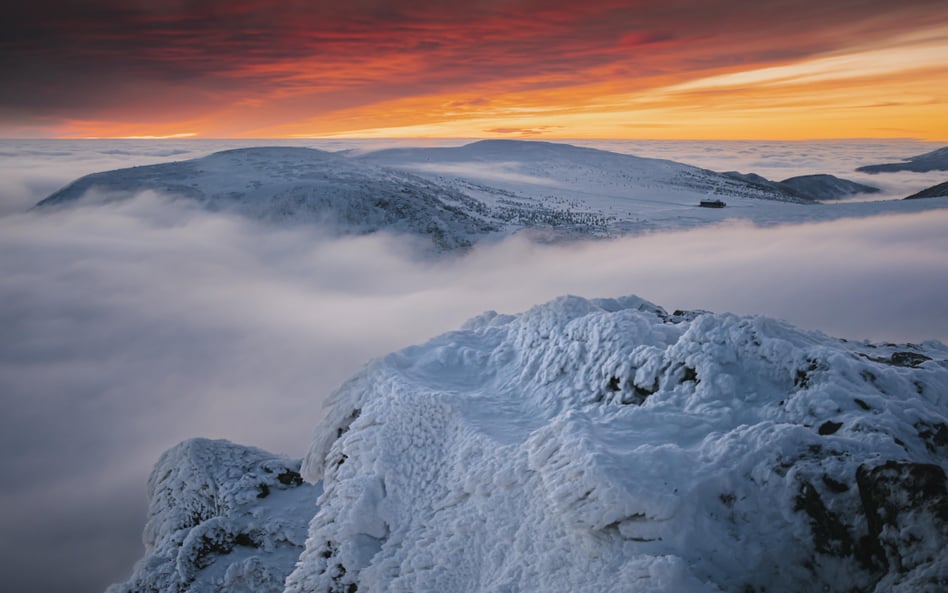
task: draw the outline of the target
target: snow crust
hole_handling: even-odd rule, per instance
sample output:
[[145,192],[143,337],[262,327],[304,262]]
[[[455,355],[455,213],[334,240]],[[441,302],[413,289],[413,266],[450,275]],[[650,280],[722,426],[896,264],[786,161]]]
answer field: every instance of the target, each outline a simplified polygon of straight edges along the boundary
[[948,348],[937,342],[913,345],[854,343],[796,329],[777,320],[700,312],[668,312],[642,299],[588,300],[568,296],[516,316],[485,313],[457,331],[375,361],[337,392],[303,462],[303,477],[325,488],[302,555],[286,583],[286,592],[567,592],[930,591],[944,591],[948,583],[948,498],[945,494],[948,436]]
[[304,483],[299,474],[300,461],[280,457],[255,448],[237,445],[221,440],[193,439],[182,443],[163,454],[152,471],[148,485],[149,515],[143,538],[146,549],[145,557],[137,563],[130,580],[107,589],[109,593],[217,593],[277,593],[283,590],[283,582],[303,548],[307,524],[316,510],[313,501],[319,496],[320,487]]

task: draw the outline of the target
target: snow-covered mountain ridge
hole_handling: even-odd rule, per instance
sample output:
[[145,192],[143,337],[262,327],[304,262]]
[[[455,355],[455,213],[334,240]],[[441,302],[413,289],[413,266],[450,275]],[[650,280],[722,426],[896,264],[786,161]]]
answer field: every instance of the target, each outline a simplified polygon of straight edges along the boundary
[[380,150],[358,157],[364,160],[424,172],[444,171],[472,177],[517,178],[546,180],[548,185],[571,188],[582,192],[593,186],[608,194],[616,187],[638,187],[646,191],[661,188],[667,191],[765,199],[792,202],[808,202],[876,191],[877,189],[827,175],[807,175],[775,182],[753,174],[720,173],[671,160],[648,158],[565,144],[539,141],[483,140],[459,147],[437,148],[408,148]]
[[[482,240],[526,231],[550,238],[612,237],[636,232],[711,224],[733,217],[768,224],[875,214],[913,208],[906,205],[819,205],[812,202],[849,196],[874,189],[830,176],[805,176],[774,183],[757,175],[724,174],[668,160],[652,159],[557,143],[517,141],[482,141],[455,148],[393,149],[361,154],[333,153],[302,147],[261,147],[228,150],[197,159],[96,173],[80,178],[37,204],[39,208],[125,199],[147,190],[196,203],[208,210],[232,212],[267,222],[317,224],[331,234],[345,235],[383,232],[420,237],[442,250],[466,247]],[[729,201],[725,212],[698,208],[698,202],[711,196]]]
[[312,223],[339,234],[363,234],[382,230],[425,237],[441,248],[450,249],[469,245],[479,237],[497,231],[498,227],[489,220],[484,205],[463,194],[407,173],[360,163],[336,154],[309,148],[289,147],[259,147],[221,151],[200,159],[123,169],[84,176],[37,204],[42,208],[73,203],[92,191],[109,199],[121,199],[148,190],[196,201],[208,209],[230,211],[271,222]]
[[[299,518],[311,519],[305,548],[285,583],[285,592],[665,591],[669,592],[830,591],[836,592],[943,591],[948,584],[948,499],[945,476],[948,456],[948,347],[936,342],[897,345],[851,342],[797,329],[769,318],[665,310],[639,298],[596,300],[565,297],[518,315],[483,314],[456,331],[374,361],[335,393],[301,469],[302,478],[322,485],[323,495]],[[260,473],[246,480],[236,468],[231,479],[254,484]]]

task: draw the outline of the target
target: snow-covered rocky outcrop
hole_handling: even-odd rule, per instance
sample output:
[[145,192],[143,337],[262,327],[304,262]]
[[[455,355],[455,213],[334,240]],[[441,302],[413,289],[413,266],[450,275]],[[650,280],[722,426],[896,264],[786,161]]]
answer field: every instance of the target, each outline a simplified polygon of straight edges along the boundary
[[484,314],[457,331],[375,361],[337,392],[302,467],[303,478],[324,484],[319,511],[311,521],[306,548],[286,584],[286,592],[670,592],[930,592],[948,589],[948,501],[945,476],[948,456],[948,348],[939,343],[874,345],[835,339],[765,318],[694,312],[669,312],[638,298],[590,301],[567,296],[519,315]]
[[939,343],[879,345],[835,339],[766,318],[665,310],[642,299],[592,300],[565,297],[518,315],[483,314],[459,330],[377,360],[337,391],[300,470],[300,463],[222,441],[189,440],[163,455],[150,478],[150,514],[145,536],[147,553],[130,580],[108,592],[213,592],[362,593],[591,592],[740,593],[774,591],[854,593],[934,593],[948,590],[948,498],[948,347]]
[[39,208],[69,204],[81,199],[90,192],[105,199],[121,199],[148,190],[195,201],[211,210],[228,211],[267,221],[313,223],[339,234],[361,234],[379,231],[420,236],[445,249],[468,246],[479,237],[498,230],[487,218],[485,206],[469,196],[408,173],[377,167],[336,154],[309,148],[287,147],[258,147],[223,151],[199,159],[130,168],[92,174],[79,179],[39,203]]
[[280,457],[255,448],[204,439],[193,439],[180,444],[162,455],[149,478],[149,516],[144,535],[146,556],[136,564],[132,577],[125,583],[112,586],[107,593],[278,593],[283,590],[283,582],[303,549],[307,525],[316,510],[314,503],[321,488],[303,482],[299,473],[300,461]]
[[944,147],[939,149],[909,158],[899,163],[891,163],[863,166],[856,169],[858,171],[872,174],[905,171],[917,172],[944,171],[948,170],[948,147]]

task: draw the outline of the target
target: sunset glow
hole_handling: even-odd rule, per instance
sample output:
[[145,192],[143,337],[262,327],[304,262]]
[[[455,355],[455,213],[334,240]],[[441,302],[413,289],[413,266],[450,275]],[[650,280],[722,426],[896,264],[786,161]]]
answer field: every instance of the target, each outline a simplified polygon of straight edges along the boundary
[[478,1],[459,7],[419,0],[361,1],[347,3],[184,0],[149,2],[42,0],[16,7],[0,29],[0,135],[7,137],[471,137],[769,139],[903,137],[948,140],[948,13],[940,1],[754,2],[736,0],[684,1]]

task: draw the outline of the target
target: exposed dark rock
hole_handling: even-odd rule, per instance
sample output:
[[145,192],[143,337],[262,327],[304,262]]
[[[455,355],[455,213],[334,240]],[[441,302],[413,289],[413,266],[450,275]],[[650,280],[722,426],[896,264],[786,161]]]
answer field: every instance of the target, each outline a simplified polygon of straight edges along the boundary
[[870,565],[882,571],[894,570],[902,572],[912,569],[923,559],[918,552],[921,544],[920,534],[911,533],[911,526],[925,525],[930,527],[943,538],[948,538],[948,495],[946,491],[946,477],[943,469],[938,465],[897,461],[889,461],[882,465],[872,468],[862,465],[857,469],[856,479],[868,529],[864,546],[869,555]]
[[919,353],[906,351],[902,352],[896,352],[892,354],[890,360],[892,365],[915,368],[927,361],[931,360],[931,358],[925,355]]
[[300,473],[297,471],[287,469],[278,475],[277,476],[277,480],[282,484],[288,486],[299,486],[303,484],[303,480]]
[[948,425],[942,422],[931,422],[919,421],[914,424],[919,436],[923,441],[927,449],[933,453],[948,454]]
[[841,422],[825,421],[818,429],[818,434],[824,436],[831,435],[837,432],[843,424]]
[[849,485],[834,479],[830,476],[825,473],[822,477],[822,482],[831,492],[839,494],[849,491]]
[[[932,359],[927,356],[916,352],[908,351],[897,351],[886,357],[871,356],[864,353],[859,353],[859,356],[877,363],[885,364],[902,367],[915,368],[924,363]],[[871,371],[863,371],[863,372],[872,375]]]
[[795,510],[805,513],[809,517],[815,549],[819,552],[838,557],[846,556],[852,553],[853,545],[853,540],[844,522],[826,507],[816,488],[809,482],[805,480],[801,482],[799,493],[795,500]]

